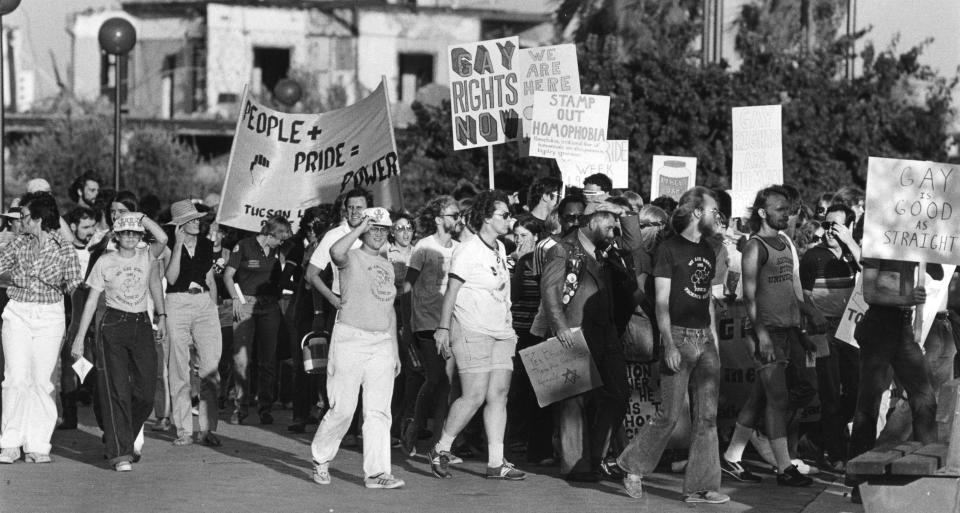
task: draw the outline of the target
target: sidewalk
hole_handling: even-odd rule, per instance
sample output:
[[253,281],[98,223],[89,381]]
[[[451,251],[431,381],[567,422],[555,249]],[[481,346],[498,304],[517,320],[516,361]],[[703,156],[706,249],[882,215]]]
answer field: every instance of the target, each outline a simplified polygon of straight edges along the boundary
[[309,446],[313,431],[299,435],[287,434],[290,411],[275,412],[276,422],[270,426],[221,424],[218,434],[224,445],[214,449],[199,445],[173,447],[174,433],[154,433],[147,429],[143,458],[130,473],[117,473],[106,465],[99,436],[90,408],[81,408],[81,430],[55,432],[52,465],[25,464],[0,465],[0,512],[226,511],[273,512],[482,512],[512,511],[535,512],[711,512],[810,513],[863,512],[862,507],[849,503],[840,484],[819,480],[811,488],[778,488],[771,473],[763,474],[763,484],[747,485],[724,479],[722,491],[733,497],[730,503],[718,506],[683,504],[680,496],[681,474],[656,474],[645,482],[645,497],[637,501],[626,496],[619,483],[575,484],[559,479],[557,469],[523,468],[531,473],[525,482],[502,482],[483,479],[485,462],[470,460],[453,468],[454,479],[441,481],[433,477],[423,455],[409,460],[394,451],[394,473],[408,484],[401,490],[365,490],[362,483],[360,448],[343,448],[331,465],[332,485],[320,486],[312,482]]

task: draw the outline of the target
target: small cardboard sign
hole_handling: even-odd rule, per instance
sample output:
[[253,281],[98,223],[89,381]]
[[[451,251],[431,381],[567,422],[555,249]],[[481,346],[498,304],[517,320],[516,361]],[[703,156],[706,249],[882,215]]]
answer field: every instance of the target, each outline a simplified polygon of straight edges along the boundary
[[563,346],[558,338],[552,338],[520,351],[520,356],[536,395],[539,406],[544,407],[555,402],[580,394],[601,386],[602,380],[580,328],[573,329],[574,337],[573,347],[569,349]]

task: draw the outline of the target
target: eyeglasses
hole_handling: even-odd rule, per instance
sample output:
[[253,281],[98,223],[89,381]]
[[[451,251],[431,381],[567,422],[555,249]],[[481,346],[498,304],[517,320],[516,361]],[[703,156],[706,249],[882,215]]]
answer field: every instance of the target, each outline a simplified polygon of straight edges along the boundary
[[639,223],[639,228],[642,229],[652,227],[658,228],[659,229],[665,226],[665,223],[661,222],[653,222],[649,223]]
[[370,232],[375,233],[388,233],[390,229],[389,227],[379,226],[371,226],[369,230]]
[[500,217],[504,220],[506,220],[512,218],[512,214],[509,212],[495,212],[491,215]]
[[441,217],[449,217],[456,221],[456,220],[460,220],[463,215],[461,212],[454,212],[456,213],[444,214],[440,214]]
[[577,214],[569,214],[561,217],[561,219],[563,222],[572,224],[581,222],[585,216]]
[[413,232],[414,230],[413,226],[407,226],[396,226],[395,225],[394,230],[400,232]]

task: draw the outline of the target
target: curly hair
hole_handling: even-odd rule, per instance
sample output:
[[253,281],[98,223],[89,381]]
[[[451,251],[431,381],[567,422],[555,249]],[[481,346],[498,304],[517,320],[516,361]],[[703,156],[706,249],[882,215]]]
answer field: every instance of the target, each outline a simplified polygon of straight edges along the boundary
[[29,217],[34,220],[41,220],[41,230],[51,232],[58,230],[60,226],[60,217],[55,198],[48,192],[32,192],[23,196],[20,203],[21,210],[26,207],[29,211]]
[[437,229],[435,218],[440,216],[445,209],[452,205],[457,205],[457,201],[452,196],[446,195],[441,195],[432,199],[417,212],[415,224],[418,234],[422,237],[427,237],[436,233]]
[[496,210],[496,203],[508,204],[508,198],[503,192],[486,190],[481,192],[475,197],[467,219],[467,223],[474,232],[478,233],[486,220],[492,218]]

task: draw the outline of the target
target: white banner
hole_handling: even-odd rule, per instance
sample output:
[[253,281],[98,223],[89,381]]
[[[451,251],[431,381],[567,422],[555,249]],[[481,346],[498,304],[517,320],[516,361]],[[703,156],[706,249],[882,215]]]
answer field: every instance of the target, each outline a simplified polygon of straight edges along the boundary
[[697,159],[693,157],[685,157],[658,155],[653,155],[650,200],[663,196],[668,196],[676,200],[687,190],[696,185],[696,169]]
[[241,104],[243,109],[237,123],[217,221],[226,226],[258,232],[266,217],[282,214],[296,227],[305,209],[323,202],[333,202],[341,192],[357,187],[362,187],[372,192],[376,206],[400,207],[399,170],[385,87],[382,83],[375,91],[352,106],[320,114],[289,114],[273,110],[257,102],[245,91]]
[[[732,190],[736,191],[739,197],[754,197],[758,191],[770,185],[783,183],[781,105],[738,107],[732,108]],[[743,203],[733,205],[737,212],[743,208]]]
[[607,132],[610,102],[610,96],[556,93],[536,91],[534,98],[533,120],[530,135],[530,156],[581,161],[595,158],[602,159],[606,151]]
[[521,139],[524,149],[520,151],[523,156],[529,155],[529,134],[532,129],[534,92],[541,91],[579,94],[581,91],[576,44],[561,44],[561,45],[537,47],[520,50],[520,77],[522,122],[521,127]]
[[556,161],[559,168],[565,185],[575,187],[582,188],[584,179],[589,176],[597,173],[601,173],[611,178],[614,188],[628,188],[628,160],[629,140],[606,141],[606,151],[603,157],[581,160],[583,161],[558,159]]
[[496,145],[517,139],[519,131],[520,105],[520,93],[518,75],[519,53],[519,37],[513,37],[453,45],[448,47],[453,142],[454,150],[458,150]]
[[954,204],[960,203],[960,165],[870,157],[868,167],[863,244],[863,257],[919,262],[923,261],[945,264],[960,264],[960,232],[956,223],[960,217],[960,207],[957,211],[958,217],[954,218]]

